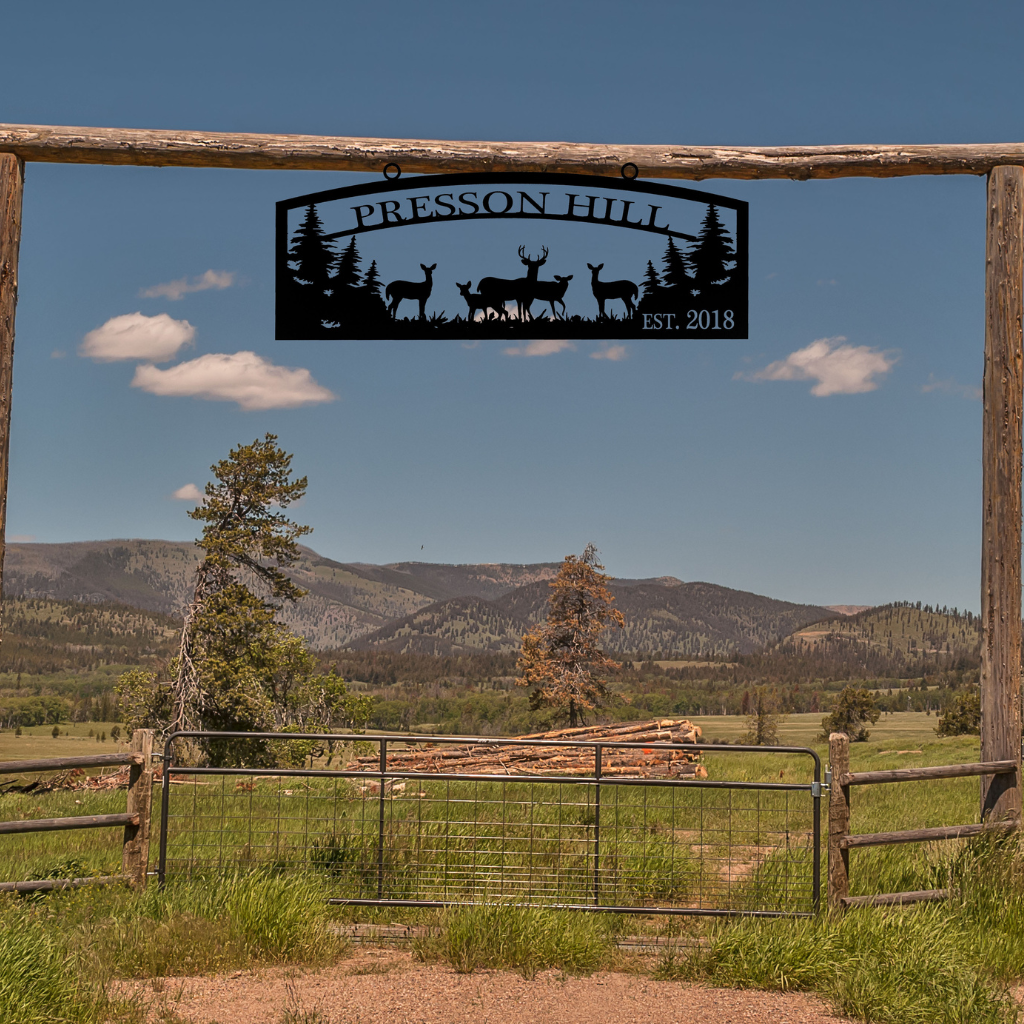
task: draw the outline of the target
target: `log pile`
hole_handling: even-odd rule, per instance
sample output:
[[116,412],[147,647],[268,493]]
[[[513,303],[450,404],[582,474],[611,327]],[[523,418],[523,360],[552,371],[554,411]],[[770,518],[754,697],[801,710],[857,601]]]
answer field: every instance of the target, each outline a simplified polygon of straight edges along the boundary
[[[424,741],[421,747],[387,751],[387,770],[393,772],[481,774],[508,776],[593,776],[595,767],[595,752],[590,747],[477,744],[458,745],[438,744]],[[514,737],[519,740],[569,740],[593,742],[699,743],[702,730],[687,720],[659,719],[638,723],[565,729]],[[693,752],[641,748],[606,748],[602,752],[602,776],[648,778],[707,778],[707,773]],[[379,772],[379,755],[356,758],[345,766],[348,771]]]

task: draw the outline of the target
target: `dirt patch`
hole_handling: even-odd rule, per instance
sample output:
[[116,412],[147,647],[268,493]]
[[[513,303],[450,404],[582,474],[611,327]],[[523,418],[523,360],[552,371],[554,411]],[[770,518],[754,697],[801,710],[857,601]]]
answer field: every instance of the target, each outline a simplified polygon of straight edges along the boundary
[[544,972],[530,982],[511,972],[481,971],[462,976],[447,968],[417,964],[409,953],[390,950],[366,950],[326,971],[310,974],[279,970],[141,983],[154,1004],[149,1022],[172,1020],[186,1024],[282,1024],[292,1021],[326,1024],[544,1024],[564,1020],[580,1024],[675,1024],[686,1019],[708,1024],[833,1024],[844,1019],[831,1016],[820,1001],[807,995],[702,988],[681,983],[653,981],[646,977],[604,972],[588,978],[567,978],[556,972]]

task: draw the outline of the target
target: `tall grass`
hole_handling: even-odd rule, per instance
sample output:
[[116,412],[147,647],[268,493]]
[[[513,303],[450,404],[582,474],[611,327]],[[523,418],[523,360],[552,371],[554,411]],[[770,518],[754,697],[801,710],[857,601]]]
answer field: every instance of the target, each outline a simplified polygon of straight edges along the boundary
[[[674,951],[662,958],[655,976],[739,987],[816,991],[829,1000],[837,1012],[857,1020],[879,1024],[1004,1024],[1019,1020],[1020,1010],[1007,988],[1024,974],[1024,844],[1019,837],[982,838],[964,845],[959,852],[934,868],[953,892],[949,902],[901,908],[853,910],[842,916],[826,915],[812,921],[751,921],[707,927],[706,944],[683,952]],[[893,865],[888,863],[879,874],[891,876]],[[864,882],[877,884],[880,878],[867,875]]]
[[331,930],[324,890],[317,881],[258,873],[156,887],[135,894],[122,889],[84,889],[28,898],[12,896],[0,899],[0,1021],[33,1024],[87,1024],[109,1020],[130,1021],[141,1017],[139,1001],[108,998],[114,978],[140,978],[202,974],[261,964],[296,963],[315,967],[344,955],[348,944]]
[[444,961],[460,973],[469,973],[478,968],[494,968],[514,970],[531,980],[539,970],[554,968],[572,975],[585,975],[612,964],[616,949],[606,921],[598,915],[561,912],[519,906],[493,905],[448,911],[444,916],[439,934],[415,941],[414,952],[421,961]]

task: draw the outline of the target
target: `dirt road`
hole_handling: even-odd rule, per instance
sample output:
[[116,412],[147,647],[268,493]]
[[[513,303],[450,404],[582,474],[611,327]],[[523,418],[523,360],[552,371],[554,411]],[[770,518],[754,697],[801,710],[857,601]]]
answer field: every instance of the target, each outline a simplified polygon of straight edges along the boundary
[[333,968],[308,975],[286,970],[247,972],[209,978],[168,979],[159,993],[147,982],[146,987],[154,1002],[153,1021],[161,1020],[160,1007],[168,1008],[190,1024],[552,1024],[563,1021],[575,1024],[795,1024],[836,1024],[842,1019],[830,1015],[821,1001],[806,995],[703,988],[676,982],[653,981],[646,977],[604,972],[587,978],[565,978],[557,972],[544,972],[530,982],[511,972],[479,971],[463,976],[446,967],[421,965],[407,951],[363,950]]

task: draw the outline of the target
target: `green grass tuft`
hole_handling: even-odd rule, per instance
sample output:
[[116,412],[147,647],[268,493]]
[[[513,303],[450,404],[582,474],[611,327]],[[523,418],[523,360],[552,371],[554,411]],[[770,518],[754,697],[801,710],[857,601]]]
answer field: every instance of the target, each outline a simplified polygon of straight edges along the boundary
[[616,949],[606,923],[595,915],[504,905],[451,910],[444,915],[440,934],[416,941],[413,949],[419,960],[445,962],[460,973],[470,973],[479,967],[514,970],[531,980],[539,970],[554,968],[571,975],[587,975],[614,963]]

